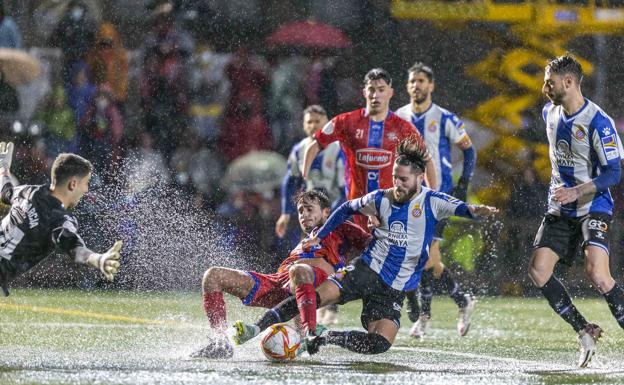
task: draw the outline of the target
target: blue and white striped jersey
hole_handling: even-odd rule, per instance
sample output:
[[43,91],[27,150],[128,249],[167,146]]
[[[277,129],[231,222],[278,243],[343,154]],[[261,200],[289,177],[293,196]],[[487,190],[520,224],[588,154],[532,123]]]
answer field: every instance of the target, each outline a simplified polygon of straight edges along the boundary
[[452,162],[451,155],[452,151],[451,144],[455,144],[463,140],[466,135],[464,124],[455,114],[433,103],[426,111],[421,114],[416,114],[412,109],[411,104],[407,104],[396,111],[396,114],[403,119],[414,124],[420,133],[424,138],[426,146],[431,155],[436,168],[436,172],[439,177],[439,185],[434,187],[436,190],[447,193],[451,192],[453,187],[452,176]]
[[[282,191],[282,212],[291,214],[295,212],[294,203],[292,202],[293,194],[305,186],[305,190],[322,189],[328,194],[330,201],[339,204],[344,201],[345,191],[344,156],[339,143],[337,142],[331,143],[316,156],[311,166],[307,180],[303,181],[302,175],[303,163],[303,159],[305,148],[312,140],[309,136],[302,140],[293,146],[287,161],[287,166],[288,170],[283,182]],[[294,178],[298,178],[300,183],[290,183],[289,181]]]
[[[543,109],[543,118],[546,124],[546,128],[549,145],[549,152],[552,170],[548,201],[548,212],[552,214],[570,217],[577,217],[585,215],[591,212],[604,212],[612,215],[613,207],[613,201],[608,186],[619,182],[620,162],[624,153],[620,139],[616,131],[614,122],[599,106],[585,98],[585,103],[581,109],[571,116],[567,116],[562,107],[548,103]],[[562,185],[572,187],[587,182],[593,179],[596,184],[598,191],[594,194],[584,196],[575,202],[563,206],[554,200],[553,193],[556,188]],[[604,180],[598,177],[602,174],[607,175],[610,170],[617,170],[617,180]]]
[[466,204],[446,194],[434,191],[426,187],[422,187],[422,192],[408,202],[403,204],[395,203],[392,194],[392,189],[384,190],[377,190],[357,199],[344,203],[350,205],[352,210],[365,215],[375,215],[381,220],[381,226],[373,230],[373,239],[362,256],[363,261],[379,274],[383,281],[394,289],[408,291],[418,287],[422,271],[429,257],[429,249],[437,222],[454,215],[472,217]]

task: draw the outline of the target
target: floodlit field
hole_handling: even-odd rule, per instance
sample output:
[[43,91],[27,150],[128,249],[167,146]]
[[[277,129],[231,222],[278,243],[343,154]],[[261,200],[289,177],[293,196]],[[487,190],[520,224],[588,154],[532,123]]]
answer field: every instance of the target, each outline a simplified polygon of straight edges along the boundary
[[[220,361],[187,358],[192,351],[202,346],[207,329],[199,293],[160,293],[90,292],[47,290],[13,290],[11,297],[0,300],[0,384],[289,384],[497,384],[624,384],[624,333],[612,319],[605,303],[599,299],[578,301],[579,308],[606,330],[598,354],[588,369],[576,369],[577,345],[571,329],[555,316],[542,299],[492,298],[480,299],[471,332],[462,340],[455,335],[457,309],[447,298],[435,297],[433,305],[434,330],[430,338],[420,342],[408,338],[409,322],[406,317],[396,344],[389,352],[376,356],[360,356],[338,348],[326,348],[314,357],[303,357],[290,364],[271,364],[264,359],[256,340],[237,350],[232,360]],[[339,327],[359,327],[359,302],[341,308]],[[252,321],[261,311],[230,301],[229,318]]]

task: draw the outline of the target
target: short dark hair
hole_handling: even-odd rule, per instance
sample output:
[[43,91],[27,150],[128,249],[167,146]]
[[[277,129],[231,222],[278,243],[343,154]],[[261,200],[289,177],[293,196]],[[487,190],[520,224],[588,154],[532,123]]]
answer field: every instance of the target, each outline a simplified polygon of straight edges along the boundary
[[583,78],[583,72],[582,67],[580,63],[571,53],[567,52],[567,53],[563,55],[551,60],[547,63],[546,68],[548,70],[552,73],[560,75],[566,74],[570,74],[574,76],[580,85]]
[[417,73],[421,72],[425,74],[430,82],[434,82],[434,73],[431,67],[427,65],[422,62],[415,62],[408,70],[408,75],[413,72]]
[[421,138],[415,135],[411,135],[399,143],[396,150],[397,156],[395,163],[399,165],[407,166],[411,166],[413,170],[419,171],[424,173],[428,159],[430,158],[429,154]]
[[391,86],[392,84],[392,80],[388,72],[385,70],[381,68],[375,68],[371,70],[365,75],[363,83],[366,84],[374,80],[384,80],[387,84]]
[[55,186],[64,182],[74,176],[82,178],[93,172],[93,166],[90,161],[78,155],[70,153],[62,153],[57,156],[51,168],[51,177],[52,185]]
[[301,192],[296,195],[293,199],[297,206],[300,204],[309,203],[318,203],[321,209],[330,208],[332,203],[326,193],[319,189],[312,189],[312,190]]
[[313,113],[321,115],[326,117],[328,116],[326,111],[322,106],[318,105],[310,105],[303,110],[303,115],[310,113]]

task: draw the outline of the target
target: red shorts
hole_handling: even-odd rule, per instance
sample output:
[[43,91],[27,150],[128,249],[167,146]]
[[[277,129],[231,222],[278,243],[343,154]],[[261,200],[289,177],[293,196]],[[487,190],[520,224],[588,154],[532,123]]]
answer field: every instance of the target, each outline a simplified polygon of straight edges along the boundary
[[[275,306],[292,294],[290,290],[290,283],[288,280],[288,273],[281,273],[265,274],[252,271],[246,273],[255,281],[254,286],[248,296],[241,301],[246,306],[270,308]],[[314,271],[314,286],[317,287],[327,279],[328,275],[325,271],[320,268],[312,266]]]

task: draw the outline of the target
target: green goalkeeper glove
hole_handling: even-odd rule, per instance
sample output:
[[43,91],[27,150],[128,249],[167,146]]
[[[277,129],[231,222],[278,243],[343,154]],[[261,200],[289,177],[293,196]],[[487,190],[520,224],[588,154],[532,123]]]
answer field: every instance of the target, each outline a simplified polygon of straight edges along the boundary
[[98,269],[103,273],[107,280],[112,282],[114,278],[118,271],[120,265],[119,261],[120,257],[120,251],[123,245],[122,241],[118,240],[114,244],[109,250],[102,254],[92,253],[87,259],[87,263],[94,267]]

